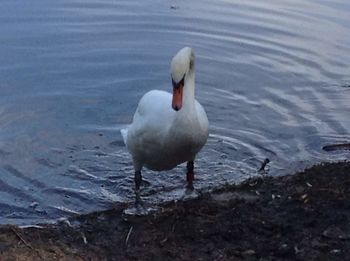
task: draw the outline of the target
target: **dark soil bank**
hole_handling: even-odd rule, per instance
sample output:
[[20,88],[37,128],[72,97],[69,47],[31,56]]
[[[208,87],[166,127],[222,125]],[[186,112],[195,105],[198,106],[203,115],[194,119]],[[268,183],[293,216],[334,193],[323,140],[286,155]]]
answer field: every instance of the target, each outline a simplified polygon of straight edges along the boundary
[[22,229],[12,226],[0,227],[0,260],[180,260],[350,260],[350,163],[343,162],[316,166],[296,175],[276,178],[267,177],[259,180],[251,180],[239,186],[226,188],[214,193],[203,195],[198,199],[168,204],[156,214],[146,217],[136,217],[126,221],[122,214],[123,205],[113,210],[85,215],[58,225],[46,225],[42,228],[30,228]]

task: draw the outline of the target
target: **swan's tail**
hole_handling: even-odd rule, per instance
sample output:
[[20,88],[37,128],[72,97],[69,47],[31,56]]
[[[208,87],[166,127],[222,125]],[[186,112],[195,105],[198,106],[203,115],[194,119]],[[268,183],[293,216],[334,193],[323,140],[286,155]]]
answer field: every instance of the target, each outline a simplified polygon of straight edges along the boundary
[[125,128],[123,129],[120,130],[125,146],[127,146],[127,140],[128,128]]

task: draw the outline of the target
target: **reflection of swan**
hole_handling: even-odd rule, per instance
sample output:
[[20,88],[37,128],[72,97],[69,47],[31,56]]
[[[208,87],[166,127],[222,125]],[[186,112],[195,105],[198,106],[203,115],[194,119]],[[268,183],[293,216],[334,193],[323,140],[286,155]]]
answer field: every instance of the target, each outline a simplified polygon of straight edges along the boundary
[[142,179],[141,170],[143,166],[155,171],[169,170],[182,163],[187,161],[187,179],[189,188],[193,188],[192,182],[194,178],[193,169],[193,163],[196,155],[204,145],[208,137],[208,120],[205,112],[202,106],[195,99],[195,57],[191,48],[185,47],[178,52],[171,61],[171,73],[173,88],[173,94],[166,92],[157,90],[153,90],[145,94],[141,99],[135,113],[131,126],[127,129],[121,131],[126,145],[132,156],[135,172],[136,200],[139,201],[139,190]]

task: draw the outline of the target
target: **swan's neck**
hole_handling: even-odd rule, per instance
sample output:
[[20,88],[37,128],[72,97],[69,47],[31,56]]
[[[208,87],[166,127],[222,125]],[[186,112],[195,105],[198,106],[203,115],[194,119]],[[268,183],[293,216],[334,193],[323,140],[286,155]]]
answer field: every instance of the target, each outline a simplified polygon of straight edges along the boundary
[[194,110],[195,106],[195,75],[193,71],[189,73],[185,79],[183,94],[183,106],[180,112],[183,111],[187,113],[190,111]]

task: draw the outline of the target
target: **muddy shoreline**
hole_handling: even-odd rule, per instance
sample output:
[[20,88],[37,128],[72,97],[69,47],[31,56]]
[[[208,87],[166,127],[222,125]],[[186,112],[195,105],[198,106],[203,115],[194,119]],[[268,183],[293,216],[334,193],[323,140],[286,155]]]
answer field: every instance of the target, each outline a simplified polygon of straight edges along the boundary
[[42,225],[41,227],[21,228],[14,226],[0,226],[0,260],[7,260],[350,260],[350,162],[345,162],[321,164],[294,175],[275,178],[267,177],[250,180],[238,186],[230,186],[185,202],[174,202],[163,206],[159,212],[146,217],[125,218],[122,214],[126,205],[119,205],[111,210],[83,215],[55,225]]

